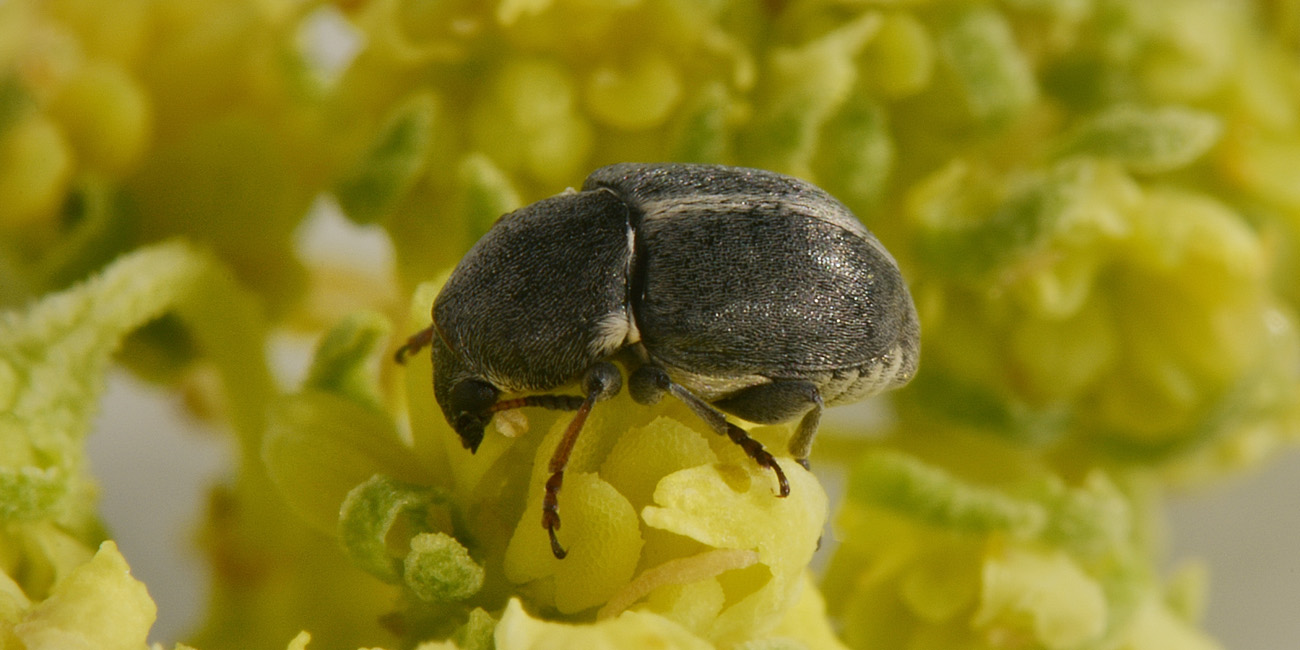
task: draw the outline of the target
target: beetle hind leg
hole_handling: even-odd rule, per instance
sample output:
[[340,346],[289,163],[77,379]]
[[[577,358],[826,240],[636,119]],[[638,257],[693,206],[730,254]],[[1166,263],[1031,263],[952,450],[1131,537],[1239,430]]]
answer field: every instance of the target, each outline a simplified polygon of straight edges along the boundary
[[759,466],[772,470],[778,479],[780,497],[787,497],[790,491],[788,480],[780,466],[760,442],[751,437],[745,430],[727,420],[724,414],[683,386],[672,381],[666,371],[655,365],[644,365],[637,369],[629,379],[629,391],[635,400],[643,404],[654,404],[666,393],[670,393],[685,404],[718,434],[726,436],[745,451]]

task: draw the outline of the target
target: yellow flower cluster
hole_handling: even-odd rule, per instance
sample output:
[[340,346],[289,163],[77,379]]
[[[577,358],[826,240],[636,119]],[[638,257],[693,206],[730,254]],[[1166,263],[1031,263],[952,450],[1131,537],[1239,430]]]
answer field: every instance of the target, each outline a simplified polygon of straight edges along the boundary
[[864,455],[855,466],[839,520],[844,542],[829,567],[824,587],[834,606],[831,613],[844,622],[843,637],[853,647],[950,648],[954,647],[1131,648],[1170,647],[1207,650],[1219,647],[1192,625],[1201,588],[1194,573],[1167,589],[1160,586],[1148,561],[1150,504],[1144,503],[1141,486],[1117,486],[1105,472],[1091,471],[1073,488],[1035,463],[1010,455],[999,458],[1002,476],[981,475],[979,465],[992,459],[986,450],[982,461],[959,460],[953,449],[933,451],[915,450],[879,450]]
[[320,97],[313,93],[290,40],[283,36],[297,18],[291,2],[160,2],[124,0],[107,8],[94,0],[16,1],[0,4],[0,248],[0,304],[14,305],[72,282],[116,256],[139,245],[179,234],[211,247],[276,308],[299,292],[302,273],[291,251],[291,233],[328,176],[319,143]]
[[[154,609],[99,523],[82,443],[115,350],[136,370],[183,387],[231,425],[240,450],[237,477],[213,490],[202,540],[216,578],[206,621],[189,642],[198,648],[534,648],[565,647],[778,649],[921,648],[1216,648],[1197,627],[1198,573],[1162,581],[1153,533],[1167,486],[1253,466],[1300,437],[1300,182],[1299,14],[1286,3],[1200,0],[922,0],[910,3],[837,0],[116,0],[0,0],[0,307],[0,437],[0,646],[143,648]],[[926,351],[916,381],[893,397],[883,431],[827,423],[813,466],[843,465],[850,479],[838,507],[811,473],[781,458],[792,492],[778,498],[771,477],[680,405],[639,406],[625,396],[597,405],[576,445],[560,500],[567,559],[555,560],[540,522],[547,462],[569,417],[532,411],[499,413],[476,455],[465,451],[432,400],[430,359],[375,366],[404,334],[424,328],[439,279],[502,213],[563,190],[603,163],[669,160],[757,166],[813,180],[849,205],[897,256],[917,301]],[[391,288],[339,283],[336,269],[305,267],[293,242],[313,204],[335,205],[354,223],[381,227],[394,246],[400,307]],[[287,393],[274,385],[264,357],[268,332],[296,328],[322,337],[306,379]],[[321,295],[346,291],[367,309],[348,315],[319,309]],[[788,427],[752,428],[769,449],[784,449]],[[820,544],[832,554],[823,578],[807,569]]]

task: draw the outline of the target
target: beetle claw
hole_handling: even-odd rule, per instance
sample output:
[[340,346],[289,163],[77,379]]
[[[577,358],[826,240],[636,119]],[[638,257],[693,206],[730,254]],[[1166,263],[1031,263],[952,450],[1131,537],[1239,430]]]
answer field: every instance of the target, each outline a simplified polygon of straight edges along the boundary
[[790,492],[790,485],[784,472],[771,453],[766,450],[760,442],[749,436],[745,430],[730,422],[724,422],[725,432],[732,442],[741,447],[743,451],[761,467],[770,468],[776,476],[779,484],[779,492],[778,496],[783,498],[788,496]]
[[558,541],[555,530],[556,529],[548,526],[547,531],[549,536],[552,553],[558,559],[563,560],[567,555],[567,550],[562,547]]
[[779,497],[784,498],[789,496],[790,492],[790,486],[786,477],[781,467],[773,460],[770,466],[776,475],[779,483]]
[[[561,525],[560,519],[558,513],[558,505],[553,503],[548,492],[548,497],[544,503],[543,510],[542,525],[547,530],[553,555],[558,559],[564,559],[567,555],[567,550],[562,547],[557,538],[556,531]],[[551,483],[548,482],[548,491]]]

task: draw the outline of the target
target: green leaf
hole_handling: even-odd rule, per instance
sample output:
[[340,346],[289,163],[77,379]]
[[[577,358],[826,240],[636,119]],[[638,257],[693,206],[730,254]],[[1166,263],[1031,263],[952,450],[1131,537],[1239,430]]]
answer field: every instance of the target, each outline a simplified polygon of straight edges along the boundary
[[[27,466],[14,468],[6,467],[0,469],[0,520],[8,521],[36,519],[51,511],[60,500],[66,496],[71,479],[66,471],[59,467],[42,468]],[[9,433],[0,430],[0,434]]]
[[818,177],[831,192],[856,209],[874,207],[884,200],[895,161],[896,153],[884,108],[867,95],[855,94],[826,126],[826,131],[838,134],[833,138],[825,138],[814,162]]
[[23,283],[22,292],[36,294],[63,289],[109,263],[117,256],[128,249],[129,240],[134,232],[133,221],[137,215],[126,205],[120,186],[93,175],[87,174],[74,178],[64,200],[59,218],[62,227],[59,237],[40,250],[3,251],[14,256],[15,269],[12,277],[0,281],[0,301],[12,298],[6,294],[11,283]]
[[235,272],[243,285],[261,294],[269,311],[289,310],[306,287],[306,273],[294,250],[294,233],[320,190],[314,186],[314,164],[299,160],[283,143],[287,136],[268,122],[240,110],[218,112],[221,117],[197,119],[194,125],[160,141],[123,186],[123,201],[130,209],[121,227],[128,227],[133,242],[161,241],[179,235],[207,247]]
[[849,481],[848,496],[853,500],[886,508],[935,526],[964,532],[979,533],[994,531],[1007,531],[1023,537],[1035,535],[1045,528],[1048,512],[1038,504],[1009,496],[1001,491],[966,483],[942,469],[925,463],[909,455],[897,451],[880,450],[865,455],[857,464]]
[[34,103],[30,93],[21,80],[17,71],[11,68],[0,74],[0,135],[4,134],[6,130],[18,121],[21,116],[32,110]]
[[1216,115],[1180,107],[1172,107],[1156,109],[1131,106],[1122,106],[1109,109],[1083,122],[1065,136],[1058,148],[1060,155],[1080,155],[1111,159],[1135,172],[1144,173],[1167,172],[1186,166],[1204,155],[1219,139],[1222,133],[1222,123]]
[[352,489],[377,473],[401,476],[414,475],[409,449],[402,445],[391,417],[368,403],[355,401],[334,393],[309,391],[279,399],[272,408],[261,450],[261,457],[267,474],[279,494],[294,512],[323,533],[330,534],[337,530],[340,507]]
[[767,67],[767,100],[763,111],[747,131],[743,154],[762,167],[806,177],[811,175],[810,167],[823,126],[847,100],[858,76],[855,59],[881,28],[882,18],[879,13],[867,12],[835,29],[798,46],[773,49]]
[[1036,540],[1084,556],[1094,556],[1121,551],[1130,543],[1134,515],[1129,502],[1106,474],[1098,470],[1089,473],[1078,486],[1071,486],[1058,476],[1049,474],[1024,482],[987,486],[966,481],[942,468],[900,451],[877,449],[865,454],[853,469],[848,491],[851,500],[887,509],[933,526],[966,533],[982,534],[1004,532],[1022,540]]
[[729,114],[734,108],[732,104],[734,100],[724,83],[714,82],[706,85],[688,100],[676,125],[671,159],[692,162],[720,164],[726,162],[729,152],[729,143],[733,129],[730,123]]
[[472,153],[463,158],[457,169],[457,183],[463,201],[462,214],[470,229],[467,245],[471,245],[487,232],[501,216],[521,206],[524,202],[508,176],[486,154]]
[[1033,69],[1025,53],[1020,49],[1011,27],[1001,13],[986,8],[978,7],[959,11],[938,37],[939,49],[955,76],[966,98],[969,112],[977,121],[996,125],[1005,123],[1035,102],[1039,96]]
[[431,134],[436,112],[436,102],[431,94],[424,93],[415,95],[394,109],[387,123],[376,137],[370,148],[343,177],[334,188],[340,205],[351,219],[360,223],[371,223],[383,219],[409,191],[422,171],[431,145]]
[[338,394],[360,403],[380,408],[380,400],[377,390],[377,369],[372,362],[376,352],[384,348],[391,328],[388,319],[381,314],[367,311],[351,314],[329,331],[319,344],[303,386],[304,392],[314,390]]
[[1131,534],[1133,515],[1129,502],[1107,475],[1100,471],[1094,471],[1087,476],[1082,485],[1076,488],[1067,487],[1058,477],[1052,477],[1031,489],[1030,495],[1046,505],[1050,510],[1049,523],[1044,532],[1044,540],[1083,554],[1095,554],[1116,549],[1127,543]]
[[941,419],[960,426],[976,427],[986,433],[998,436],[1019,445],[1042,448],[1060,440],[1071,423],[1071,413],[1062,405],[1049,405],[1034,407],[993,390],[988,385],[964,380],[938,370],[932,370],[917,377],[910,393],[902,398],[906,408],[919,409],[928,418]]
[[[1096,165],[1085,161],[1065,161],[1049,170],[1014,179],[1006,187],[994,188],[982,186],[979,177],[966,166],[955,166],[937,174],[913,209],[923,228],[918,236],[917,245],[923,260],[934,269],[949,277],[977,283],[987,280],[987,274],[1045,245],[1067,227],[1082,218],[1090,201],[1097,201],[1100,183]],[[991,202],[985,194],[1001,194]]]

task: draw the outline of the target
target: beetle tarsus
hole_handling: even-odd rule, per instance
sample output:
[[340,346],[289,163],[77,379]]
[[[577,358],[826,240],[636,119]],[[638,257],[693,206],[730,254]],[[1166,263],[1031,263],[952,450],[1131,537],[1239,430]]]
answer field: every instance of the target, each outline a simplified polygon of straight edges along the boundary
[[434,326],[430,326],[410,336],[404,345],[398,348],[394,355],[395,362],[399,364],[404,364],[406,360],[433,342]]
[[788,496],[790,492],[790,487],[784,472],[771,453],[767,451],[759,441],[753,438],[743,429],[729,421],[726,425],[726,433],[729,439],[742,448],[748,456],[756,462],[759,466],[770,469],[775,473],[779,486],[779,496],[783,498]]
[[795,459],[806,459],[809,455],[825,404],[818,386],[814,381],[799,379],[773,379],[768,382],[747,387],[711,404],[715,407],[747,421],[762,424],[774,424],[789,421],[802,415],[799,424],[788,443],[788,454]]
[[542,511],[542,524],[548,533],[553,554],[558,559],[563,559],[567,556],[567,552],[560,544],[555,533],[561,524],[558,509],[558,493],[563,481],[563,470],[550,476],[547,482]]

